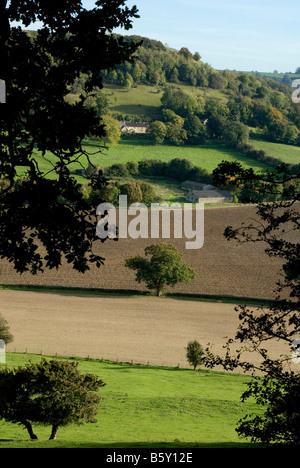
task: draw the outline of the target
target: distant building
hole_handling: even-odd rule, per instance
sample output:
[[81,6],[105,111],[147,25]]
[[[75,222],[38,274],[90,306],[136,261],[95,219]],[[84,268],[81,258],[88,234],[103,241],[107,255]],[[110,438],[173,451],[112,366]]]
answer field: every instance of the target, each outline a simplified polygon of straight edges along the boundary
[[192,190],[186,195],[186,200],[193,203],[232,203],[233,201],[233,197],[228,191],[206,190]]
[[207,184],[194,182],[192,181],[186,181],[181,184],[181,189],[184,190],[203,190],[207,187],[212,187],[209,189],[213,190],[215,188],[212,186],[208,186]]
[[120,123],[121,131],[123,132],[134,133],[143,134],[147,133],[148,125],[145,123],[138,123],[125,121],[121,121]]

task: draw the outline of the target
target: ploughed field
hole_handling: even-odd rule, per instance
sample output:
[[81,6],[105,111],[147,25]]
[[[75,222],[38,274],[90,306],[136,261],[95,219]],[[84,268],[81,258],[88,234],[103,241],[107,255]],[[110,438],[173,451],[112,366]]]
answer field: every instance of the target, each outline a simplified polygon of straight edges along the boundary
[[[205,295],[269,299],[274,297],[274,291],[281,266],[281,259],[269,258],[264,252],[264,245],[260,243],[249,243],[240,245],[233,241],[227,241],[223,234],[225,229],[229,224],[235,227],[252,222],[255,217],[255,208],[250,206],[231,207],[205,209],[204,226],[204,246],[198,250],[188,250],[184,247],[187,239],[161,239],[161,241],[173,243],[183,255],[183,261],[195,269],[199,276],[188,285],[179,284],[169,292]],[[146,291],[146,285],[135,282],[135,273],[125,267],[125,258],[137,255],[143,255],[145,247],[160,241],[159,239],[127,239],[119,239],[119,241],[107,240],[102,244],[100,240],[95,243],[94,251],[100,253],[105,259],[105,265],[98,269],[94,266],[85,274],[78,273],[69,265],[65,262],[61,268],[57,270],[46,271],[33,276],[29,273],[17,274],[10,263],[4,260],[0,260],[0,285],[31,285],[54,286],[107,289]],[[174,231],[171,225],[171,233]]]
[[[281,259],[269,258],[264,252],[264,245],[260,243],[249,243],[240,245],[233,241],[227,241],[223,234],[225,228],[229,225],[237,227],[244,223],[251,223],[255,215],[255,208],[248,206],[243,207],[234,207],[206,209],[204,220],[204,246],[198,250],[186,250],[185,245],[187,239],[161,239],[161,241],[173,243],[183,255],[183,261],[195,269],[199,276],[188,285],[179,284],[169,292],[205,295],[240,297],[264,299],[274,298],[274,291],[281,266]],[[129,239],[107,240],[103,243],[96,241],[94,251],[100,253],[105,259],[105,265],[98,269],[94,266],[85,274],[78,273],[69,265],[65,262],[61,268],[57,270],[46,271],[33,276],[29,273],[20,274],[16,273],[11,263],[0,259],[0,285],[31,285],[54,286],[145,291],[147,286],[135,282],[135,273],[125,267],[125,259],[132,256],[144,254],[144,250],[147,246],[160,241],[159,239]],[[174,229],[171,225],[171,235]]]

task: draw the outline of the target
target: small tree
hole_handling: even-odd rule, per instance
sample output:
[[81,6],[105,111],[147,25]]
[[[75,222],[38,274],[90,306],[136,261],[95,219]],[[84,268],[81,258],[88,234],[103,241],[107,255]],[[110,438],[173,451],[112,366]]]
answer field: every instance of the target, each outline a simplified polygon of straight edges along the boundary
[[167,132],[167,128],[165,124],[163,122],[159,121],[155,121],[151,123],[150,127],[150,131],[151,137],[154,141],[156,145],[162,144],[164,142]]
[[181,282],[188,283],[197,276],[195,270],[182,262],[182,256],[174,246],[164,243],[151,245],[145,249],[145,255],[150,257],[150,259],[144,258],[140,256],[128,258],[125,263],[128,268],[136,271],[136,281],[140,282],[145,282],[148,288],[156,290],[156,295],[160,296],[165,287],[168,286],[174,287],[177,283]]
[[6,345],[11,342],[13,341],[13,336],[10,331],[8,323],[4,317],[0,315],[0,339],[4,341]]
[[30,363],[23,367],[16,368],[12,370],[4,369],[0,370],[0,418],[10,422],[20,424],[26,427],[31,439],[37,439],[32,428],[32,422],[41,425],[52,425],[51,439],[55,439],[59,427],[74,424],[82,424],[86,422],[97,422],[96,417],[100,396],[96,392],[106,384],[96,376],[91,374],[81,374],[77,368],[79,363],[55,360],[49,361],[42,359],[40,363],[34,364]]
[[188,363],[193,366],[194,370],[196,370],[196,367],[202,363],[203,359],[204,351],[200,343],[196,340],[189,342],[186,349],[186,355]]

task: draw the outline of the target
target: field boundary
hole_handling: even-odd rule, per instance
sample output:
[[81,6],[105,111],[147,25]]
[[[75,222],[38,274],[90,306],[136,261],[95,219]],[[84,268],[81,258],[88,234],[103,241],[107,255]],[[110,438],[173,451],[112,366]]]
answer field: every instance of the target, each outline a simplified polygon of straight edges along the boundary
[[[120,289],[107,289],[89,288],[48,286],[40,285],[20,285],[0,284],[0,290],[11,290],[22,291],[67,294],[114,296],[118,297],[127,296],[143,296],[154,297],[154,295],[147,291]],[[182,300],[189,300],[207,302],[250,305],[263,306],[269,306],[272,300],[243,297],[199,294],[185,293],[177,293],[167,292],[161,297]]]

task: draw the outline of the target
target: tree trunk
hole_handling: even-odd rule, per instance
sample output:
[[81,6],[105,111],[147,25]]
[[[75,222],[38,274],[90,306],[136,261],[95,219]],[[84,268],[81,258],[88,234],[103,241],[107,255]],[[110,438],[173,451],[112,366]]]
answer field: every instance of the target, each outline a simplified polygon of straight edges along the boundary
[[51,436],[50,436],[49,440],[55,440],[56,438],[57,433],[58,429],[59,426],[57,425],[53,425],[52,428]]
[[27,421],[22,421],[22,423],[26,428],[29,434],[31,440],[37,440],[38,438],[33,432],[32,426],[30,422],[26,420]]

